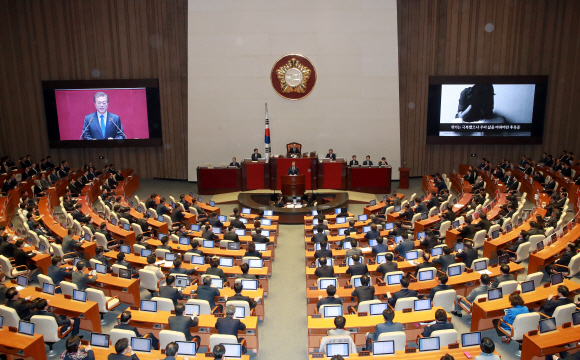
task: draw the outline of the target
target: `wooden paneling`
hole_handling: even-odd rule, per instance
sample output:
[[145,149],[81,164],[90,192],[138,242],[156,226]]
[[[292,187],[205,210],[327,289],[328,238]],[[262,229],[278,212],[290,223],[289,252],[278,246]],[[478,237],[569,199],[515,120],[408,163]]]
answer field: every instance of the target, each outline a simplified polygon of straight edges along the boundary
[[[580,68],[580,0],[397,0],[398,15],[402,166],[411,168],[411,176],[440,172],[448,172],[462,163],[473,163],[483,157],[496,163],[505,157],[515,162],[524,154],[538,161],[542,152],[547,151],[558,157],[562,150],[573,151],[578,159],[580,150],[578,139],[580,132]],[[429,145],[425,144],[427,115],[428,81],[430,75],[550,75],[543,145]],[[495,28],[493,32],[485,32],[486,23],[492,23]],[[470,153],[477,153],[477,159],[470,158]]]
[[[56,160],[66,159],[75,168],[90,161],[99,166],[105,163],[97,158],[102,155],[119,169],[132,168],[142,178],[158,177],[180,179],[187,179],[187,0],[17,0],[0,0],[1,19],[0,24],[0,123],[0,153],[16,158],[30,153],[36,161],[49,154]],[[47,136],[41,85],[41,80],[83,80],[94,79],[91,73],[95,68],[101,73],[96,79],[124,79],[159,78],[163,138],[164,146],[149,148],[74,149],[49,149]]]

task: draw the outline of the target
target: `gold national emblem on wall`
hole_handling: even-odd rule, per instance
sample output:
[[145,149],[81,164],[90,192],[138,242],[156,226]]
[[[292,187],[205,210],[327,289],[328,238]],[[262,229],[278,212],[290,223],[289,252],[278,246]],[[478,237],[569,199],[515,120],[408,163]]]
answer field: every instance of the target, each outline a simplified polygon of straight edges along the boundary
[[316,82],[316,70],[310,61],[304,56],[296,54],[289,54],[279,59],[274,65],[271,72],[272,85],[275,91],[282,97],[291,100],[298,100],[308,96],[311,90],[313,89]]

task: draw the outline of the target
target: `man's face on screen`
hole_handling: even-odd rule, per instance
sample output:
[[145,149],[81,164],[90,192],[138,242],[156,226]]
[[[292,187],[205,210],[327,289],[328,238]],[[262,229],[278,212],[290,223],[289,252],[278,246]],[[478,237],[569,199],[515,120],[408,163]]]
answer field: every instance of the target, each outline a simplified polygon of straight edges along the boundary
[[95,105],[98,113],[103,114],[107,111],[108,107],[108,101],[106,96],[96,97]]

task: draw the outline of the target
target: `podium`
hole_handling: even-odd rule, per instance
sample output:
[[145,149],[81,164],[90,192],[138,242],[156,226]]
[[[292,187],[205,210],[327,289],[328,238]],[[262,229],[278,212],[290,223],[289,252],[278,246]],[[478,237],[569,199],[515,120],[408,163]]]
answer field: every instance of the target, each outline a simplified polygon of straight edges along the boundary
[[281,175],[280,179],[281,181],[281,191],[284,196],[302,196],[305,192],[305,175]]
[[399,188],[402,189],[408,189],[409,187],[409,180],[410,168],[401,168],[403,167],[399,168],[400,173],[399,182]]

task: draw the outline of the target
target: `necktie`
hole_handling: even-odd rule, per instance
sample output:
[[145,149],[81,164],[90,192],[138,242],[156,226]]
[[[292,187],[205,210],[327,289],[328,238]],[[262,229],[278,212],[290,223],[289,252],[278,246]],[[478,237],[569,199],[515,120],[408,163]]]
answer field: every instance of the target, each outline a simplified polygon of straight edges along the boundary
[[106,125],[104,119],[104,115],[101,114],[100,116],[101,124],[101,129],[103,136],[104,139],[105,137],[105,133]]

